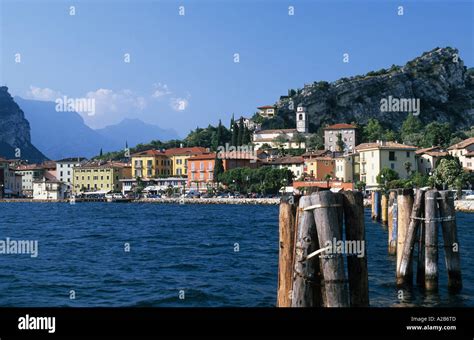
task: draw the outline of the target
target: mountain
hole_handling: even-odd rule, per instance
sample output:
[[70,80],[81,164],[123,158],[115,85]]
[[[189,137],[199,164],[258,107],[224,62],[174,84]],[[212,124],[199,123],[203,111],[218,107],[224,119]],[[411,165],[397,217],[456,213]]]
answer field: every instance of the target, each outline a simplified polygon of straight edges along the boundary
[[467,69],[462,60],[458,56],[458,49],[448,48],[436,48],[409,62],[403,66],[393,66],[389,69],[384,69],[361,76],[340,79],[331,83],[323,81],[313,83],[297,90],[290,90],[288,96],[282,96],[276,104],[278,111],[276,118],[264,122],[263,128],[295,128],[295,115],[293,107],[301,104],[307,108],[310,131],[314,132],[322,126],[341,122],[365,124],[369,118],[376,118],[385,128],[398,129],[409,112],[390,112],[381,110],[381,100],[390,98],[419,99],[420,107],[419,119],[426,124],[433,121],[447,122],[458,128],[466,128],[474,125],[474,69]]
[[[30,124],[25,118],[25,114],[11,96],[8,91],[8,87],[2,86],[0,89],[0,156],[8,159],[13,158],[19,158],[33,162],[42,162],[48,158],[38,150],[31,142],[30,129]],[[15,152],[19,150],[19,154]]]
[[97,155],[102,148],[104,152],[115,150],[119,148],[114,142],[102,136],[85,124],[83,118],[76,112],[60,112],[56,111],[54,102],[50,102],[24,99],[20,97],[15,97],[15,99],[24,112],[26,117],[30,123],[32,141],[41,150],[52,159],[56,160],[69,157],[91,157]]
[[170,129],[166,130],[154,125],[146,123],[138,119],[125,119],[115,125],[111,125],[104,128],[95,130],[98,133],[102,136],[120,145],[118,148],[124,147],[126,141],[130,147],[142,143],[147,143],[153,140],[165,141],[180,138],[175,131]]

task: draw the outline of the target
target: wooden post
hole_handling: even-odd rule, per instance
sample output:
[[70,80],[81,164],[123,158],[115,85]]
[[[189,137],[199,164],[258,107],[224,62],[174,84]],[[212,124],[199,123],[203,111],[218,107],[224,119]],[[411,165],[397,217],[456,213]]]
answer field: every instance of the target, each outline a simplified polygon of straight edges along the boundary
[[296,211],[294,202],[291,202],[293,196],[283,196],[280,203],[279,220],[279,265],[278,282],[277,303],[277,307],[287,307],[291,306],[292,272],[293,270],[294,243],[295,233],[295,215]]
[[367,255],[366,251],[363,197],[362,193],[351,191],[344,191],[342,194],[344,199],[343,201],[345,224],[345,228],[346,242],[350,242],[353,244],[359,244],[363,249],[363,256],[360,257],[354,254],[348,254],[347,260],[348,262],[348,272],[350,299],[350,303],[352,307],[369,307],[368,284]]
[[440,194],[435,190],[430,190],[425,195],[425,289],[428,291],[436,291],[438,288],[438,227],[437,200]]
[[379,191],[375,191],[374,194],[374,218],[376,221],[380,221],[381,217],[381,192]]
[[[344,262],[342,255],[330,251],[325,253],[321,254],[320,259],[321,270],[324,280],[323,299],[325,307],[349,307],[349,302],[345,277]],[[313,212],[316,225],[319,243],[319,248],[325,248],[330,244],[334,244],[334,242],[342,241],[342,235],[340,234],[339,219],[337,215],[338,208],[335,196],[331,191],[322,191],[311,195],[311,203],[314,208]]]
[[449,191],[440,191],[440,199],[439,203],[440,215],[442,218],[442,228],[445,258],[448,275],[448,290],[452,292],[459,292],[462,288],[462,281],[460,260],[459,245],[457,234],[457,227],[455,218],[454,197],[453,192]]
[[[410,222],[410,217],[413,205],[413,189],[398,189],[397,200],[398,217],[397,244],[397,260],[396,271],[397,283],[400,276],[399,270],[406,238],[408,229]],[[406,272],[406,276],[405,280],[410,282],[412,277],[412,269],[411,265],[409,265]]]
[[382,193],[381,196],[381,222],[385,225],[387,225],[388,221],[388,195],[384,193]]
[[397,276],[397,285],[412,285],[412,278],[408,274],[409,268],[412,268],[412,263],[414,247],[416,236],[418,232],[418,227],[421,221],[423,211],[423,207],[425,191],[421,189],[418,189],[416,195],[413,207],[411,211],[410,220],[402,253],[399,266],[399,272]]
[[421,223],[419,227],[418,253],[417,268],[417,274],[416,279],[417,285],[422,287],[424,286],[425,278],[425,223]]
[[389,195],[389,199],[388,222],[388,252],[391,256],[396,254],[397,232],[398,228],[397,227],[398,214],[397,203],[397,192],[394,190],[392,190]]
[[311,253],[319,249],[319,245],[315,223],[312,210],[304,211],[305,208],[311,205],[311,200],[309,196],[305,196],[300,198],[299,205],[296,232],[296,238],[295,253],[294,268],[292,292],[291,307],[317,307],[321,306],[321,282],[319,262],[317,257],[306,260],[306,257]]
[[375,191],[372,191],[371,194],[371,218],[374,219],[375,219]]

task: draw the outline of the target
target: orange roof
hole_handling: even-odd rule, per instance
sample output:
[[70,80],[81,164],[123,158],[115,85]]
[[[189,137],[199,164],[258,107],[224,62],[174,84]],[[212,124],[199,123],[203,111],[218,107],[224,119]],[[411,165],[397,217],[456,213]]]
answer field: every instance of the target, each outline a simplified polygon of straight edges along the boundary
[[135,153],[130,156],[134,157],[145,157],[165,155],[165,152],[159,150],[153,149],[149,149],[151,150],[147,150]]
[[442,149],[441,146],[431,146],[433,147],[422,148],[418,150],[415,152],[417,155],[422,154],[439,149],[441,150]]
[[462,149],[467,147],[473,144],[474,144],[474,137],[471,137],[449,147],[448,150],[458,149]]
[[324,130],[331,130],[348,129],[356,129],[357,127],[353,125],[344,123],[338,123],[340,124],[336,124],[325,127]]
[[258,107],[258,109],[272,109],[275,107],[273,106],[268,105],[264,106]]
[[214,160],[216,156],[216,153],[207,153],[207,152],[202,154],[193,156],[188,159],[188,161],[201,160]]
[[255,132],[254,134],[268,134],[281,133],[279,134],[286,133],[297,132],[297,130],[295,129],[270,129],[268,130],[260,130]]
[[380,142],[363,143],[356,146],[356,150],[358,151],[370,149],[390,149],[388,150],[397,149],[411,150],[415,150],[418,148],[415,146],[407,145],[395,142],[387,141],[378,141]]
[[268,164],[300,164],[304,163],[304,161],[303,157],[299,156],[289,156],[285,157],[282,157],[270,160],[267,161]]
[[165,151],[165,154],[169,156],[178,155],[195,155],[202,154],[206,152],[206,148],[202,147],[186,147],[182,148],[175,148],[169,149]]

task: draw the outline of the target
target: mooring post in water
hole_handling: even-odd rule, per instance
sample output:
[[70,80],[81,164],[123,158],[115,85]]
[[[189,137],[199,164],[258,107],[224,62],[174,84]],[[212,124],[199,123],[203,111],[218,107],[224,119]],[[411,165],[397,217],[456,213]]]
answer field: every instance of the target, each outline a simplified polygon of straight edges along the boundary
[[444,247],[445,259],[448,276],[448,290],[452,292],[459,292],[462,288],[462,281],[460,261],[460,252],[457,234],[457,228],[455,215],[454,196],[452,191],[440,191],[439,207],[441,220]]
[[350,298],[350,303],[352,307],[364,307],[369,306],[368,285],[367,255],[366,251],[363,196],[361,192],[345,191],[342,194],[344,199],[343,202],[345,225],[346,242],[353,245],[353,249],[359,247],[361,251],[360,257],[355,254],[348,254],[347,263],[348,261],[348,274]]
[[439,193],[435,190],[429,190],[425,195],[425,289],[428,291],[437,291],[438,287],[438,209],[438,202]]
[[397,229],[398,231],[397,224],[398,215],[397,202],[397,193],[395,190],[391,190],[389,195],[389,199],[388,222],[388,252],[391,256],[396,254],[397,237]]
[[374,219],[375,219],[375,191],[372,191],[370,195],[371,207],[371,218]]
[[381,193],[381,222],[385,225],[387,225],[388,221],[388,195],[385,193]]
[[422,216],[423,211],[424,199],[425,191],[421,189],[417,189],[416,195],[413,206],[411,211],[410,222],[408,227],[400,261],[399,270],[397,277],[397,285],[412,285],[412,275],[408,275],[409,269],[413,268],[413,258],[414,248],[415,242]]
[[377,190],[378,191],[374,191],[373,196],[374,194],[374,214],[373,219],[377,221],[380,221],[381,217],[381,192]]
[[319,245],[315,223],[312,210],[303,210],[311,205],[311,200],[309,196],[302,196],[299,203],[296,231],[296,240],[292,292],[291,307],[317,307],[321,306],[321,281],[319,263],[319,257],[307,259],[308,255],[319,249]]
[[294,248],[295,236],[295,226],[296,206],[294,200],[294,196],[283,196],[280,202],[279,219],[279,265],[278,280],[277,303],[277,307],[291,307],[291,302],[292,277],[293,267]]
[[324,282],[323,295],[324,307],[349,307],[349,302],[345,275],[343,255],[334,250],[334,243],[342,243],[342,237],[340,230],[338,212],[338,204],[334,193],[330,191],[324,191],[311,194],[311,201],[319,242],[319,248],[325,248],[332,244],[331,249],[320,255],[320,264]]
[[[397,258],[396,273],[397,283],[401,276],[400,273],[400,265],[408,229],[410,222],[410,218],[413,206],[413,189],[398,189],[397,198],[398,219],[397,228],[397,251],[396,249]],[[412,267],[409,265],[406,271],[405,278],[406,281],[411,282],[412,278]]]
[[424,286],[425,276],[425,223],[420,223],[419,227],[418,238],[418,252],[417,267],[417,271],[416,282],[418,286],[422,287]]

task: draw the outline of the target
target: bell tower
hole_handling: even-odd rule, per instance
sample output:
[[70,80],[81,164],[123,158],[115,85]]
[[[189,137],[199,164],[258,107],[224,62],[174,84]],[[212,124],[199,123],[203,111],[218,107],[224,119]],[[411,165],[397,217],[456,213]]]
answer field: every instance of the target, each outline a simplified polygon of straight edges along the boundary
[[306,108],[301,105],[300,104],[297,108],[296,115],[296,130],[301,133],[308,133],[308,127],[309,125],[306,114]]

